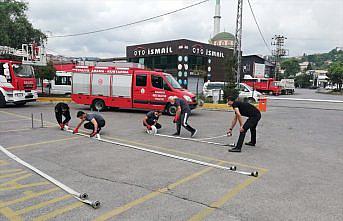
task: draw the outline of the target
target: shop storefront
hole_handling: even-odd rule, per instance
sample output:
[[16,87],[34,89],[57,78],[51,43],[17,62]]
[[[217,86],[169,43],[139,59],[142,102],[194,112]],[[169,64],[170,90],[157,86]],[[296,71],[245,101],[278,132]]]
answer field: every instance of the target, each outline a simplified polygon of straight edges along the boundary
[[143,64],[148,68],[161,70],[173,74],[173,75],[183,87],[195,92],[197,87],[201,91],[203,83],[208,80],[215,81],[225,81],[227,74],[225,70],[225,60],[233,55],[233,50],[222,47],[184,39],[177,40],[138,45],[127,46],[126,52],[126,56],[129,62],[133,62]]

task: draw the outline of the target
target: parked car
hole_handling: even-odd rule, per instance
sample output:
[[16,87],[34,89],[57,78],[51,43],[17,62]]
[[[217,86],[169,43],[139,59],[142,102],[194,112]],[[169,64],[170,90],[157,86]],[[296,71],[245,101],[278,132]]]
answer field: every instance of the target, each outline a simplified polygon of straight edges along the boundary
[[209,97],[213,97],[213,91],[216,90],[221,90],[221,98],[224,94],[224,92],[225,82],[206,82],[205,84],[204,82],[203,90],[203,94],[205,97],[205,98]]
[[[251,87],[244,83],[241,83],[236,87],[239,91],[239,99],[248,102],[258,102],[259,97],[262,95],[261,93],[257,91],[252,89]],[[205,97],[205,98],[209,97],[213,97],[213,91],[216,90],[221,90],[221,97],[225,96],[224,95],[224,92],[225,82],[206,82],[203,87],[203,94]]]
[[261,93],[256,90],[255,90],[246,84],[244,83],[240,83],[237,88],[239,91],[239,99],[244,101],[247,102],[252,103],[256,102],[257,103],[259,99],[262,95]]

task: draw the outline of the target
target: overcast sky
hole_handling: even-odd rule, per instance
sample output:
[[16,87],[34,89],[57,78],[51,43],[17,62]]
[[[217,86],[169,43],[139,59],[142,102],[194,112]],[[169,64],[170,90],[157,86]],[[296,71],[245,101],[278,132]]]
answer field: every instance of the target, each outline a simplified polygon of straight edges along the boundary
[[[316,53],[327,52],[338,46],[343,47],[343,0],[250,0],[256,16],[265,38],[269,46],[272,38],[276,33],[287,37],[285,45],[291,56]],[[213,32],[213,20],[215,0],[210,1],[186,10],[151,21],[132,26],[100,33],[82,36],[62,38],[49,38],[47,47],[50,53],[68,56],[87,56],[110,57],[125,56],[126,45],[131,45],[185,38],[207,43]],[[29,0],[29,8],[28,17],[35,27],[50,35],[60,35],[77,33],[111,27],[143,19],[175,10],[200,1],[201,0],[57,0]],[[243,11],[243,31],[242,46],[243,54],[259,54],[263,55],[270,54],[258,32],[249,8],[248,1],[244,0]],[[234,34],[237,5],[237,0],[221,0],[221,31],[227,31]]]

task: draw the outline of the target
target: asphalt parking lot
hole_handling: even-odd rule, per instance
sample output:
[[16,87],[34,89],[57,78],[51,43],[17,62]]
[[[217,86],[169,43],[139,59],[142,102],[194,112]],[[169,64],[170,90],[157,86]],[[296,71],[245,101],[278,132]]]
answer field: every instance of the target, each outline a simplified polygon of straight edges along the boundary
[[[254,147],[243,147],[243,153],[229,153],[226,147],[148,135],[144,132],[141,121],[144,115],[142,111],[112,111],[100,113],[106,118],[106,126],[102,133],[102,137],[115,141],[225,166],[235,165],[238,169],[249,172],[257,170],[260,174],[258,178],[190,163],[120,146],[110,144],[60,131],[55,123],[53,108],[55,104],[35,103],[22,108],[11,107],[0,109],[0,144],[19,157],[75,190],[88,193],[91,200],[99,200],[103,204],[99,209],[95,209],[78,201],[41,177],[0,153],[0,220],[343,220],[343,178],[341,177],[343,165],[343,103],[320,103],[285,101],[270,101],[267,112],[263,113],[257,132],[258,145]],[[196,139],[224,134],[234,112],[199,110],[191,116],[190,124],[199,130]],[[172,134],[175,129],[170,116],[161,116],[162,134]],[[77,110],[89,110],[84,106],[71,104],[71,112],[73,116],[71,125],[76,125],[77,121],[75,117]],[[237,127],[232,138],[220,138],[213,141],[224,143],[234,142],[238,135]],[[40,113],[43,113],[45,128],[40,128]],[[35,117],[35,129],[31,128],[31,112]],[[186,130],[181,136],[189,136]]]

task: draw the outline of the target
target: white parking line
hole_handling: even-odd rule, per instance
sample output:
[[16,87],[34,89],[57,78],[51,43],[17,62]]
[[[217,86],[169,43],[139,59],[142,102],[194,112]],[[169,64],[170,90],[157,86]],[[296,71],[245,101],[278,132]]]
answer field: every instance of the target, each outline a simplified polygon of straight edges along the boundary
[[288,98],[272,97],[267,97],[267,99],[272,100],[282,100],[299,101],[305,101],[316,102],[320,102],[337,103],[343,103],[343,100],[328,100],[318,99],[314,99],[298,98]]

